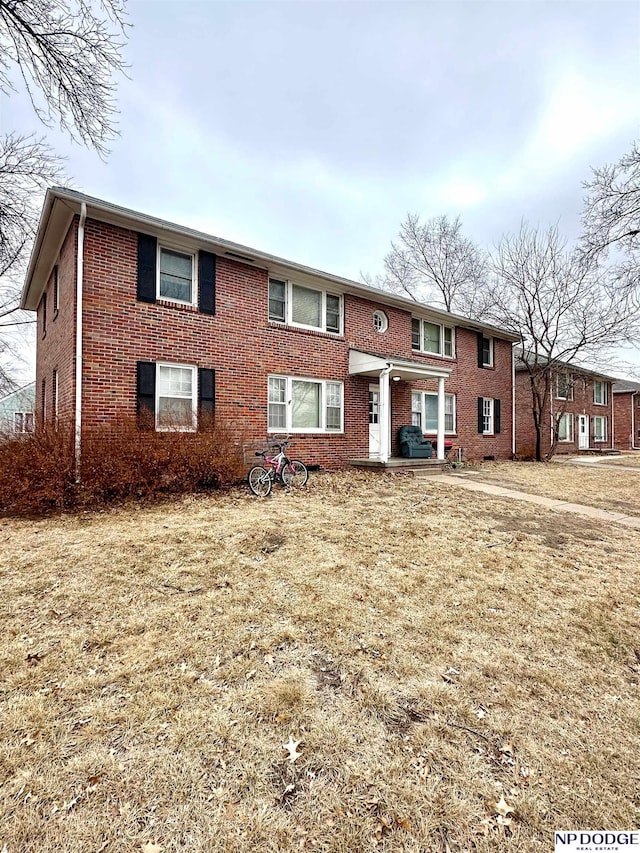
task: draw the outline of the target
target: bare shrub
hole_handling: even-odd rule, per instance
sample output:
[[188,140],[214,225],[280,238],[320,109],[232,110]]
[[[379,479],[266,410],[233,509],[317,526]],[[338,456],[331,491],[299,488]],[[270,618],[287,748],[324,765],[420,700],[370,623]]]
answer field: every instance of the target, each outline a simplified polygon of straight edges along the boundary
[[90,508],[132,498],[152,499],[169,494],[187,493],[206,488],[215,488],[238,481],[244,474],[241,439],[236,429],[224,424],[203,423],[199,432],[147,431],[134,419],[93,429],[83,436],[80,470],[76,471],[73,448],[73,429],[67,424],[41,427],[32,435],[18,438],[6,436],[0,443],[0,511],[6,514],[39,514],[55,509]]

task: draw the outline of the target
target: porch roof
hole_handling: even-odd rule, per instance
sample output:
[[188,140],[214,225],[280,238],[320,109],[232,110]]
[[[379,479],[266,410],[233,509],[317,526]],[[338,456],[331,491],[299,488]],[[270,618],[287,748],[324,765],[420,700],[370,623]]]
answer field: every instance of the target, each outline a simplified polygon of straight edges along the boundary
[[349,375],[358,375],[378,378],[383,370],[390,368],[390,379],[398,378],[402,380],[413,380],[429,378],[442,378],[447,379],[451,373],[451,368],[439,367],[392,356],[387,356],[354,349],[349,349]]

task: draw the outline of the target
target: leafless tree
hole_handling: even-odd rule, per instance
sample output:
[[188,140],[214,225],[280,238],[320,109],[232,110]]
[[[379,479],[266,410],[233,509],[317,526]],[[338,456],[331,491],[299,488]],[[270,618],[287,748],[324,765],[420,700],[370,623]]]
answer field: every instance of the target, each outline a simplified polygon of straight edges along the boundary
[[585,249],[591,254],[598,254],[613,246],[622,251],[640,251],[640,148],[636,142],[630,152],[621,158],[617,163],[593,170],[593,178],[583,184],[588,193],[584,202],[583,220]]
[[[543,231],[523,223],[518,234],[504,236],[493,257],[495,281],[490,319],[521,338],[524,351],[523,365],[527,372],[531,393],[532,415],[536,436],[536,459],[543,459],[543,430],[549,428],[552,385],[555,374],[569,363],[578,364],[593,361],[601,367],[604,358],[613,348],[633,339],[639,333],[640,313],[632,292],[615,287],[609,268],[599,266],[594,259],[588,264],[578,251],[569,251],[556,226]],[[550,458],[555,449],[560,412],[556,412],[555,433],[556,437],[546,458]]]
[[485,286],[488,269],[485,253],[462,233],[462,224],[459,216],[452,220],[445,216],[439,216],[423,222],[417,214],[409,214],[401,225],[397,241],[393,241],[384,262],[385,274],[377,281],[388,289],[417,300],[443,306],[446,310],[477,318],[485,314],[487,290]]
[[[20,95],[19,79],[39,120],[49,127],[56,123],[75,140],[94,149],[104,158],[108,152],[108,143],[115,135],[115,92],[117,76],[124,71],[122,48],[127,26],[125,19],[125,0],[0,0],[0,93],[7,97],[16,92]],[[0,137],[0,383],[8,381],[6,355],[16,349],[10,333],[29,322],[18,310],[19,292],[27,257],[36,228],[42,195],[47,185],[63,182],[62,163],[45,141],[35,136],[9,133]]]

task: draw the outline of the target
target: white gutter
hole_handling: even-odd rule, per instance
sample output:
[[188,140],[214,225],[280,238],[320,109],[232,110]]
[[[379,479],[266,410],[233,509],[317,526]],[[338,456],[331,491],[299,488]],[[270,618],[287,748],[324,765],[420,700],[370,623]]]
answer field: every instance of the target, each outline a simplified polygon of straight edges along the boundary
[[76,322],[75,385],[75,431],[74,452],[76,479],[79,480],[80,468],[81,436],[82,400],[82,344],[83,340],[82,333],[83,308],[82,304],[83,286],[84,227],[87,214],[86,203],[82,201],[77,236],[77,259],[76,282]]

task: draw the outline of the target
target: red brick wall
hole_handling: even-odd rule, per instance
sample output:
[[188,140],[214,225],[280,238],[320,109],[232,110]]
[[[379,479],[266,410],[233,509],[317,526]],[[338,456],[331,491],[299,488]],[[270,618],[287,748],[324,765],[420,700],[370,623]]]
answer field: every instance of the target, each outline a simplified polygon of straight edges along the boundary
[[615,447],[620,450],[628,450],[640,447],[640,438],[637,431],[640,426],[640,393],[629,393],[614,393],[615,435]]
[[[574,424],[574,442],[558,442],[556,450],[557,454],[569,454],[578,452],[578,414],[589,414],[589,449],[605,449],[613,447],[613,438],[612,434],[613,422],[612,418],[613,410],[611,383],[607,383],[607,405],[594,404],[594,377],[578,375],[574,380],[573,401],[556,400],[556,383],[553,379],[550,404],[543,414],[542,445],[542,454],[545,455],[549,450],[551,442],[551,418],[553,413],[557,414],[563,409],[568,414],[573,414]],[[526,371],[518,371],[516,375],[516,454],[522,458],[534,458],[536,438],[533,416],[532,394],[528,375]],[[594,443],[593,416],[605,416],[607,420],[607,441]]]
[[[411,313],[383,305],[390,324],[384,335],[374,330],[372,314],[379,304],[346,294],[344,336],[295,329],[268,321],[268,272],[219,256],[217,262],[216,316],[203,315],[194,308],[167,303],[150,304],[136,301],[137,233],[88,219],[85,228],[83,374],[83,430],[136,413],[136,361],[166,361],[216,369],[216,416],[239,427],[249,448],[263,446],[267,435],[267,377],[269,373],[344,381],[344,435],[293,435],[292,454],[321,466],[337,466],[352,458],[368,456],[368,386],[376,380],[348,376],[349,347],[453,368],[445,390],[457,395],[457,432],[453,439],[455,447],[462,447],[467,458],[511,457],[511,344],[495,340],[495,368],[478,369],[476,335],[468,330],[456,329],[456,360],[418,355],[411,350]],[[477,396],[501,399],[501,435],[485,436],[477,434]],[[398,426],[411,422],[411,384],[402,382],[392,383],[392,423],[394,442]],[[413,386],[436,390],[437,384],[417,383]]]
[[61,421],[71,421],[75,411],[75,323],[77,218],[72,224],[60,250],[58,261],[59,310],[54,312],[54,273],[50,276],[43,299],[47,301],[46,318],[46,334],[43,328],[43,304],[41,300],[37,313],[36,403],[36,417],[41,424],[43,416],[42,397],[42,383],[44,379],[46,390],[46,403],[45,422],[50,423],[53,418],[53,371],[58,371],[58,416]]

